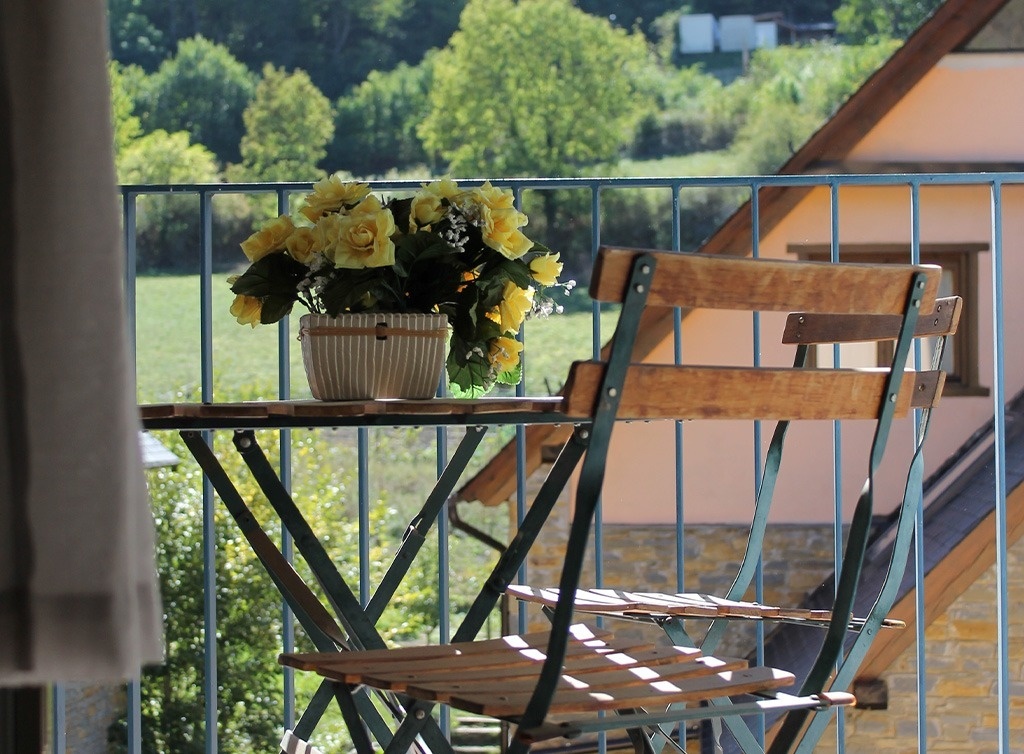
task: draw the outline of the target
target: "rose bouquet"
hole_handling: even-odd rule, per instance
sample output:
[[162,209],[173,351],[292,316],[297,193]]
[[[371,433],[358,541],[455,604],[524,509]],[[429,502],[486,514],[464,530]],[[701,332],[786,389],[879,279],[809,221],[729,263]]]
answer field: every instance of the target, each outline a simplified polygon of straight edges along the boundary
[[515,338],[526,318],[562,310],[551,298],[550,290],[561,289],[568,294],[574,281],[558,282],[563,267],[558,255],[528,239],[522,232],[528,217],[517,209],[511,192],[489,184],[463,190],[450,178],[423,185],[412,197],[381,199],[365,183],[346,181],[335,175],[317,182],[296,216],[283,215],[267,223],[241,244],[251,264],[245,272],[228,280],[236,296],[230,310],[240,324],[272,324],[287,315],[298,301],[313,313],[335,317],[344,313],[437,313],[447,315],[450,329],[446,367],[450,389],[456,397],[479,397],[497,384],[515,385],[521,380],[520,342]]

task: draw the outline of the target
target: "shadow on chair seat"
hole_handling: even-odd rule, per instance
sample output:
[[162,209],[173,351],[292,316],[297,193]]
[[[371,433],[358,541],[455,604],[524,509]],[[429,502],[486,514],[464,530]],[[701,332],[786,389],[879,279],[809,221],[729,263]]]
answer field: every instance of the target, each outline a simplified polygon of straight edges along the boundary
[[[705,656],[699,649],[669,646],[615,644],[612,633],[574,624],[566,651],[562,673],[547,712],[564,720],[519,733],[522,738],[531,742],[556,737],[572,737],[585,731],[600,729],[589,720],[575,721],[573,715],[598,711],[630,714],[641,708],[664,709],[673,704],[691,704],[742,695],[762,695],[772,699],[776,691],[794,685],[794,675],[767,667],[749,667],[746,660]],[[524,713],[535,688],[549,638],[548,631],[461,644],[404,648],[349,653],[283,654],[280,659],[284,665],[315,672],[328,679],[350,686],[364,685],[517,723]],[[789,704],[826,707],[854,702],[850,694],[793,700]],[[621,727],[620,719],[611,727]]]

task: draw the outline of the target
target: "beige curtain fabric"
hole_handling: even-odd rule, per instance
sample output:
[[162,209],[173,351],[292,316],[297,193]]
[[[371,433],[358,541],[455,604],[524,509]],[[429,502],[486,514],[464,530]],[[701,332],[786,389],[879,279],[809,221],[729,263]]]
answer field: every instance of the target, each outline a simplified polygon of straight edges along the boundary
[[137,677],[140,665],[161,660],[161,619],[154,563],[153,532],[138,444],[138,425],[123,298],[123,261],[110,120],[104,0],[0,0],[0,377],[0,686],[83,680],[102,681]]

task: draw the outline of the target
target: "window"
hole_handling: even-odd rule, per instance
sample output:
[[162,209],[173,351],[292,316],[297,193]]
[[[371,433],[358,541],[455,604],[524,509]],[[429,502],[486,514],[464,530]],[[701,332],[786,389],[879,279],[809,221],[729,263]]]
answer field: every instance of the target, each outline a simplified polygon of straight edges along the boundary
[[[988,244],[922,244],[920,248],[921,263],[940,265],[943,269],[939,296],[961,295],[964,299],[964,307],[956,335],[948,340],[941,367],[947,373],[945,395],[988,395],[988,389],[979,385],[978,368],[978,341],[975,323],[977,319],[977,254],[989,250]],[[843,262],[906,263],[910,258],[909,244],[858,244],[841,246],[839,257]],[[877,344],[854,344],[841,350],[841,363],[850,366],[875,366],[887,364],[891,361],[893,342]],[[802,259],[828,261],[832,258],[829,244],[790,244],[787,250]],[[812,358],[831,361],[831,347],[825,346],[826,353],[812,354]],[[922,353],[923,363],[930,363],[931,355],[927,341]]]

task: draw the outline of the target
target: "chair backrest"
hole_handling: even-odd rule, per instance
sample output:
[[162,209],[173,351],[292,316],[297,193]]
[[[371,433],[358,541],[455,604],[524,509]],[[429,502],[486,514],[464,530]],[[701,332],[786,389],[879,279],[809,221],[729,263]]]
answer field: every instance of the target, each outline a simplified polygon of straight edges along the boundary
[[[624,311],[631,299],[646,296],[639,306],[801,312],[787,324],[783,342],[803,344],[896,339],[909,306],[913,313],[933,310],[942,269],[929,265],[880,265],[771,260],[602,248],[591,284],[591,295],[598,301],[623,303]],[[681,366],[658,364],[630,364],[616,411],[618,419],[830,419],[877,418],[888,379],[888,370],[847,369],[824,370]],[[594,415],[607,364],[613,360],[622,334],[620,327],[607,360],[574,363],[564,393],[568,414],[583,417]],[[931,405],[942,392],[942,374],[934,370],[907,376],[899,384],[895,406],[897,416],[905,415],[910,408]],[[653,267],[647,292],[631,290],[628,279],[641,258]]]

